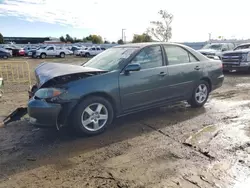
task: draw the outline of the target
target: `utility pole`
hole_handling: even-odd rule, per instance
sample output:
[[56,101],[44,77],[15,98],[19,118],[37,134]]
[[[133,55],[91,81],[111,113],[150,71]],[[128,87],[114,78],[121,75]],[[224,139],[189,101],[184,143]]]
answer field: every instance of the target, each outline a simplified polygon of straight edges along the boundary
[[124,37],[125,33],[124,35],[125,32],[123,32],[127,29],[122,29],[122,41],[124,41]]
[[207,33],[209,34],[209,43],[211,40],[211,33]]

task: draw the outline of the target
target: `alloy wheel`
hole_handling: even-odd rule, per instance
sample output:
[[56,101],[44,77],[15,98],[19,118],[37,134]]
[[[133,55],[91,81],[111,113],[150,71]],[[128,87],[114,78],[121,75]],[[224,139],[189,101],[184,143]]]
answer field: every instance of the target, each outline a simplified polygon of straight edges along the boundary
[[204,84],[200,84],[197,88],[195,94],[195,98],[196,102],[200,104],[204,102],[207,98],[208,94],[208,89],[206,85]]
[[95,104],[91,104],[85,108],[83,112],[81,117],[82,125],[84,128],[90,131],[94,132],[99,130],[100,129],[107,123],[108,119],[108,111],[106,107],[103,104],[99,103],[93,103]]

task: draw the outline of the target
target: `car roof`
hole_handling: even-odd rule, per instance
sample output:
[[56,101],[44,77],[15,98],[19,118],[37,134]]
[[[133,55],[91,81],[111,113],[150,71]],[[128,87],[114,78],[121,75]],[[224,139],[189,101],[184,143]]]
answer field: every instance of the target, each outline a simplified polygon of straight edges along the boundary
[[162,42],[147,42],[145,43],[134,43],[126,44],[115,46],[113,47],[116,48],[122,48],[120,47],[125,48],[123,47],[128,48],[142,48],[147,46],[156,45],[161,45],[168,44],[180,46],[187,47],[183,45],[178,43]]

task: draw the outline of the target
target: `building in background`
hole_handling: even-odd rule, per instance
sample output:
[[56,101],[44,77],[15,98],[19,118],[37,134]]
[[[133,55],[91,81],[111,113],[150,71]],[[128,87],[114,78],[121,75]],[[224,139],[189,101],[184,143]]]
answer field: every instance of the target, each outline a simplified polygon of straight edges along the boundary
[[4,42],[7,44],[13,43],[18,44],[33,44],[44,43],[45,41],[49,41],[52,39],[49,37],[4,37]]

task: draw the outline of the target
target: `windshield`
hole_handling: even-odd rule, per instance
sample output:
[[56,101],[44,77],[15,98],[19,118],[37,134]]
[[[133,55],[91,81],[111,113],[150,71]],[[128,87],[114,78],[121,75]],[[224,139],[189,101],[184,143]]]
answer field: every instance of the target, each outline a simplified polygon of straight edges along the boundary
[[135,48],[123,47],[125,48],[119,47],[121,48],[111,48],[101,53],[93,58],[83,65],[84,66],[90,67],[103,70],[110,71],[118,69],[119,65],[119,64],[122,60],[126,59],[134,52],[139,48]]
[[210,49],[219,50],[223,47],[222,46],[221,44],[208,44],[204,46],[203,49]]
[[234,50],[236,50],[249,49],[250,48],[250,44],[248,45],[244,45],[236,47]]
[[47,48],[45,47],[40,47],[38,48],[36,49],[38,50]]

